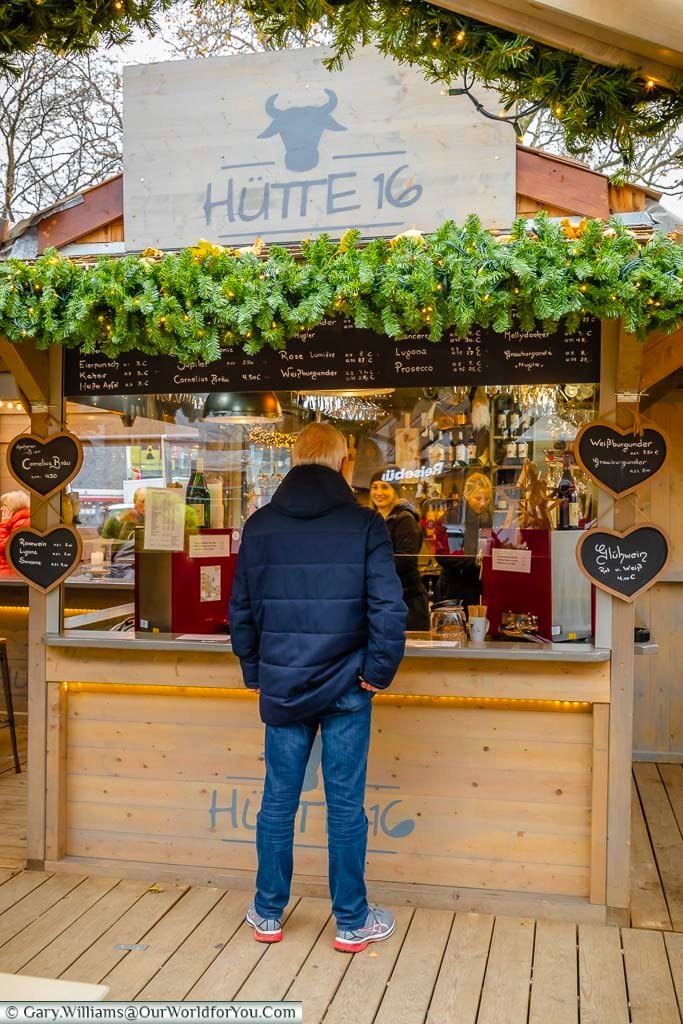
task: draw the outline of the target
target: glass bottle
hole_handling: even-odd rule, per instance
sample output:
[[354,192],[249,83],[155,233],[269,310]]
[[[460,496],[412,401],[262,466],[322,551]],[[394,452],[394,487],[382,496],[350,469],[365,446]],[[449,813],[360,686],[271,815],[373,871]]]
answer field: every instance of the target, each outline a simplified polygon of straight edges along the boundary
[[204,475],[204,459],[198,458],[195,465],[194,459],[186,493],[186,504],[194,511],[198,528],[207,528],[210,524],[210,512],[211,506],[210,493]]
[[464,441],[463,432],[459,430],[455,451],[455,456],[456,462],[465,465],[469,462],[468,448]]
[[558,529],[565,530],[579,528],[579,504],[577,487],[571,472],[571,464],[572,458],[570,452],[565,452],[563,458],[563,472],[557,487],[557,495],[560,500],[558,511]]

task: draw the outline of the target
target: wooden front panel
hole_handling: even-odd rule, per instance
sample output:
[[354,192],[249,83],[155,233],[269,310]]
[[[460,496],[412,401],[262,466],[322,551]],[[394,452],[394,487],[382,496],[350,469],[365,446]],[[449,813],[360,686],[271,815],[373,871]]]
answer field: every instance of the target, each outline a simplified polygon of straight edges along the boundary
[[[428,700],[404,702],[376,699],[366,801],[369,824],[368,879],[585,896],[589,895],[592,715],[584,712],[517,710],[499,703],[474,707]],[[253,695],[189,695],[94,687],[68,690],[66,817],[66,855],[228,869],[255,869],[255,824],[262,791],[263,735]],[[324,802],[320,773],[320,747],[317,739],[307,773],[295,834],[297,874],[324,877],[327,871]]]
[[683,688],[681,684],[681,639],[683,635],[683,503],[683,452],[678,439],[683,436],[683,392],[674,392],[648,409],[647,416],[666,431],[671,441],[671,450],[668,463],[651,485],[644,487],[635,494],[639,519],[650,518],[666,531],[672,544],[672,557],[662,580],[638,601],[636,609],[636,625],[647,625],[659,647],[658,655],[635,658],[634,739],[635,756],[655,756],[683,760]]

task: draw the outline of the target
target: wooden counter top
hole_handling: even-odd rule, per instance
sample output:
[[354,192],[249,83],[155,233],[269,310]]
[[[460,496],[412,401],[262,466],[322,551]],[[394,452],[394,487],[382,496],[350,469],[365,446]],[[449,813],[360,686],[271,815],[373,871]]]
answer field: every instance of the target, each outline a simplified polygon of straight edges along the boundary
[[[565,662],[607,662],[610,658],[610,650],[583,643],[543,644],[488,641],[480,645],[466,644],[460,648],[446,641],[407,639],[405,658],[448,659]],[[220,654],[233,653],[230,641],[223,635],[200,637],[193,634],[158,634],[66,629],[63,633],[45,634],[44,641],[48,647],[77,647],[115,650],[164,651],[176,653],[183,651],[195,652],[200,651]]]

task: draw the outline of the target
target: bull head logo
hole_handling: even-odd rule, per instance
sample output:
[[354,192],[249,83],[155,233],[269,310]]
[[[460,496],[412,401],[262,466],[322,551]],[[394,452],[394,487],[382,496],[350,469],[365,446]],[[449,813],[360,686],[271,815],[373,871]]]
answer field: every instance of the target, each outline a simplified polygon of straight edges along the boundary
[[276,106],[277,93],[267,99],[265,106],[266,113],[271,117],[271,124],[257,137],[270,138],[279,134],[285,147],[285,163],[288,170],[295,171],[307,171],[317,166],[319,162],[319,146],[321,137],[324,131],[347,131],[331,115],[337,105],[337,96],[331,89],[324,89],[329,99],[321,106],[304,106],[281,109]]

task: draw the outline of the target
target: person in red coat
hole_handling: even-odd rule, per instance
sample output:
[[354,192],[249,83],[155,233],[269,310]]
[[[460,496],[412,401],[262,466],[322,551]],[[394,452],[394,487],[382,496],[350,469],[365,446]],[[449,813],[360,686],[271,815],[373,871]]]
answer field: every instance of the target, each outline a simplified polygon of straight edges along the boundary
[[15,575],[5,556],[5,549],[10,536],[16,529],[30,526],[30,501],[29,496],[25,491],[17,490],[0,495],[0,577],[11,576]]

